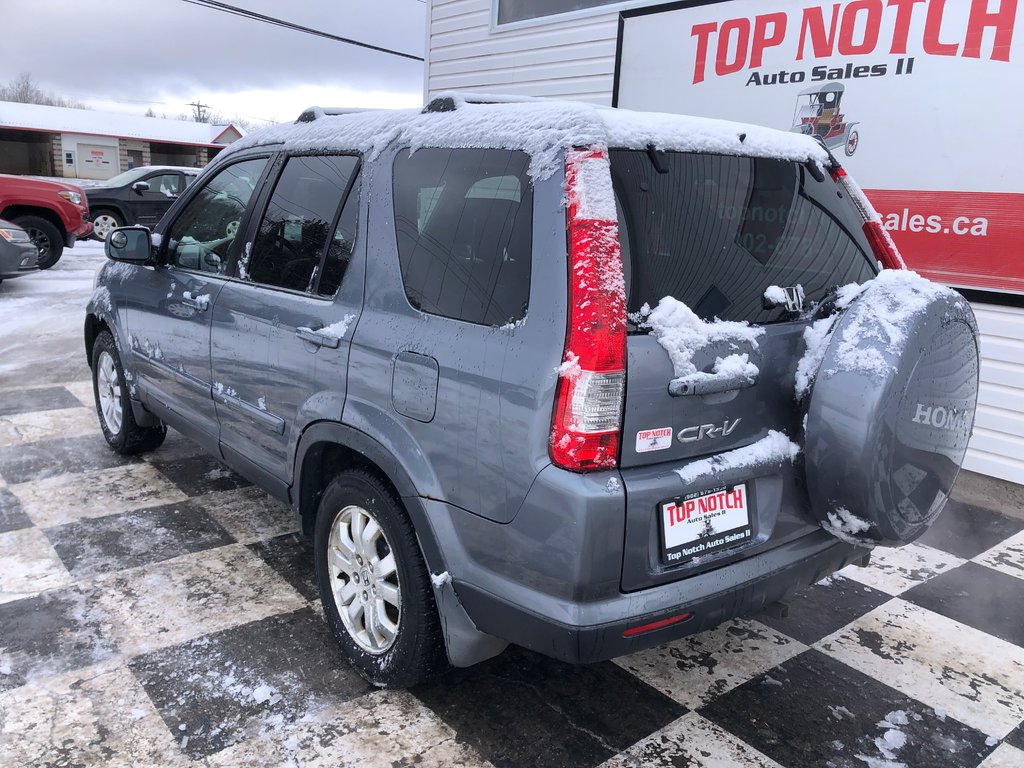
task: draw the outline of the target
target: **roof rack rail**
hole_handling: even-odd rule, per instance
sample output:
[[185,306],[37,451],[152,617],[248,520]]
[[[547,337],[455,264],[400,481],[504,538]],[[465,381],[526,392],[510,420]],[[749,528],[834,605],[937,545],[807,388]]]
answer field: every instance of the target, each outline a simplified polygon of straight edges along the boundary
[[422,109],[421,114],[449,112],[455,111],[459,107],[460,103],[484,105],[491,104],[510,104],[541,101],[546,101],[537,97],[463,93],[444,93],[433,98]]
[[373,109],[367,108],[347,108],[323,107],[313,106],[303,111],[296,120],[297,123],[313,122],[320,117],[329,116],[334,116],[359,113],[374,111]]

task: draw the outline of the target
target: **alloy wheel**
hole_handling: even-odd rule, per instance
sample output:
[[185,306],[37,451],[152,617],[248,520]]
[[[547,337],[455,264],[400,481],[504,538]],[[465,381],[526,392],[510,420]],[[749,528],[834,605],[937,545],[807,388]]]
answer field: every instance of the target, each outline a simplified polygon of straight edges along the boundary
[[118,221],[112,216],[108,214],[98,214],[93,221],[93,233],[97,239],[105,241],[107,235],[111,230],[119,225]]
[[38,253],[38,262],[43,263],[50,254],[50,242],[48,237],[42,230],[31,227],[27,227],[26,231],[32,243],[37,247]]
[[97,395],[99,400],[100,410],[105,425],[112,435],[116,435],[120,432],[123,419],[121,395],[121,389],[114,360],[108,352],[104,351],[100,355],[97,373]]
[[393,646],[397,637],[401,610],[401,592],[395,555],[381,527],[371,513],[362,507],[351,505],[339,510],[332,523],[328,543],[328,563],[333,597],[344,627],[359,648],[373,655],[383,654]]

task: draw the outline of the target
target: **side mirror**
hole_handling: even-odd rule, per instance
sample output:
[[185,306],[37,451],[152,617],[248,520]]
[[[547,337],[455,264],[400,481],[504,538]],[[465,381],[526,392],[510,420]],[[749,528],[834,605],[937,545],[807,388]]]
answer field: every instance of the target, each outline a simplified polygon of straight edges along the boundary
[[150,191],[150,186],[148,182],[144,181],[138,181],[133,184],[131,188],[135,192],[140,195],[144,192]]
[[145,227],[129,227],[115,228],[107,236],[105,244],[105,252],[107,257],[115,261],[138,263],[146,263],[152,259],[152,242],[150,230]]

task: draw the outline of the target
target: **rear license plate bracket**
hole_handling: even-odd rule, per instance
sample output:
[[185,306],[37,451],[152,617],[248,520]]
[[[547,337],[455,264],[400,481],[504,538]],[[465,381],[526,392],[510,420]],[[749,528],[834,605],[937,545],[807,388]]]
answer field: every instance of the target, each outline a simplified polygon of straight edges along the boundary
[[756,538],[756,523],[750,491],[747,482],[697,491],[660,502],[658,506],[659,526],[659,543],[661,562],[666,565],[677,566],[693,559],[751,542]]

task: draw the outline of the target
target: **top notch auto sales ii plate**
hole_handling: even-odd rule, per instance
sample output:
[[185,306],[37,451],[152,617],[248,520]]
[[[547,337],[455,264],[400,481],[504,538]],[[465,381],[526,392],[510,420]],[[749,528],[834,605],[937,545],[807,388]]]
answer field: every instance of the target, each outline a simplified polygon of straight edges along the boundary
[[686,559],[741,544],[753,538],[753,528],[751,524],[746,483],[693,493],[661,504],[662,552],[664,563],[679,563]]

